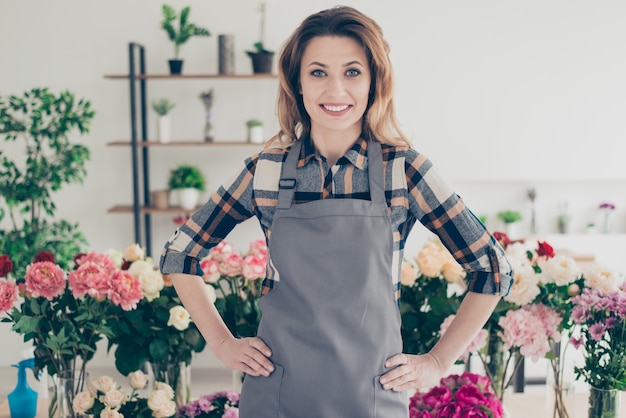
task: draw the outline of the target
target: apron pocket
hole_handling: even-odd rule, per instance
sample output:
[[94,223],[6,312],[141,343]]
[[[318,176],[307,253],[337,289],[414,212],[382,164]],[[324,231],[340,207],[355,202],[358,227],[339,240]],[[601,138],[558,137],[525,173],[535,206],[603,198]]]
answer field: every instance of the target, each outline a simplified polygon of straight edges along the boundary
[[280,387],[283,377],[283,367],[278,364],[274,363],[275,370],[269,377],[246,375],[242,388],[239,406],[239,413],[240,418],[279,418]]
[[374,377],[374,409],[373,418],[409,418],[408,401],[406,392],[396,392],[392,390],[387,390],[383,389],[379,381],[381,375]]

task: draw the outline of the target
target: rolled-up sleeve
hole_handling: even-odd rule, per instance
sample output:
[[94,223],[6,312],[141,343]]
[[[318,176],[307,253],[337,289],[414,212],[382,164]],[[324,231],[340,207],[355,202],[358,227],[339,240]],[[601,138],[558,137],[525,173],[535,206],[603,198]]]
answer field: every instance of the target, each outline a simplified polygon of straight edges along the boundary
[[507,296],[513,281],[513,271],[504,251],[495,238],[466,206],[463,201],[443,180],[430,160],[416,151],[407,153],[406,170],[409,199],[409,210],[425,227],[438,236],[443,244],[468,274],[468,290],[474,292]]
[[210,250],[225,238],[236,225],[253,216],[252,200],[253,177],[256,165],[258,154],[247,159],[241,169],[228,181],[218,188],[204,205],[197,210],[184,224],[174,231],[163,248],[160,261],[160,269],[163,274],[182,273],[203,276],[199,261],[208,254]]

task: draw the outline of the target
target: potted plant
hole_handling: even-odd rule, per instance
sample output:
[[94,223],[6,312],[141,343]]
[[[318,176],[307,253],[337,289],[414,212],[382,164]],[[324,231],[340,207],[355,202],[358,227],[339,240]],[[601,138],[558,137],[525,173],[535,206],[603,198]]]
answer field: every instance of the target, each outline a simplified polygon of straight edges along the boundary
[[246,121],[247,133],[247,141],[254,143],[264,143],[263,128],[263,123],[258,119],[250,119]]
[[85,251],[87,242],[77,223],[55,218],[56,206],[52,196],[66,185],[82,183],[86,175],[86,163],[90,157],[89,149],[85,145],[72,143],[69,138],[88,133],[90,124],[95,114],[89,101],[75,96],[71,91],[65,91],[55,94],[44,88],[34,88],[20,96],[0,96],[0,133],[5,141],[24,146],[24,152],[10,154],[0,147],[0,197],[0,254],[10,255],[16,276],[22,277],[27,266],[41,250],[45,250],[55,255],[56,262],[64,269],[69,269],[75,254]]
[[520,212],[513,210],[507,210],[498,212],[497,217],[504,222],[506,228],[506,232],[508,236],[514,238],[517,234],[517,226],[522,217]]
[[171,170],[168,179],[168,187],[170,191],[175,191],[178,195],[179,204],[183,209],[190,210],[194,209],[198,203],[200,192],[205,190],[206,180],[200,169],[196,166],[188,164],[180,164],[179,166]]
[[190,10],[189,6],[183,8],[180,13],[179,19],[178,30],[175,29],[173,23],[178,17],[176,11],[170,6],[165,4],[162,6],[163,20],[160,25],[167,33],[169,38],[174,44],[174,58],[169,60],[170,74],[181,74],[183,62],[179,57],[179,48],[193,36],[209,36],[212,34],[206,29],[198,26],[188,21]]
[[260,34],[259,41],[253,44],[255,50],[250,50],[246,51],[247,55],[252,59],[253,73],[271,73],[273,60],[274,52],[265,48],[264,43],[264,37],[265,17],[266,5],[264,1],[260,2],[258,10],[261,15]]
[[157,114],[157,141],[165,143],[170,142],[171,138],[171,118],[169,114],[171,110],[175,105],[166,98],[162,98],[152,102],[153,109]]

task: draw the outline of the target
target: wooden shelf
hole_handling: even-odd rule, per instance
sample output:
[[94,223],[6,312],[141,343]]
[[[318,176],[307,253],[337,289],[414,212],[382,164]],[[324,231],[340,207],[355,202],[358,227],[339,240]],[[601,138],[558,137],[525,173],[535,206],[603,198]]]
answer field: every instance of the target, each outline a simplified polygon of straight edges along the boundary
[[[208,142],[200,140],[178,140],[169,142],[147,141],[138,141],[138,147],[169,147],[192,146],[254,146],[261,147],[265,144],[254,143],[245,141],[228,141]],[[131,140],[117,140],[108,142],[106,146],[131,146]]]
[[[178,214],[180,213],[191,214],[198,210],[200,206],[196,208],[192,209],[184,209],[178,206],[174,206],[166,208],[146,207],[140,207],[140,213],[145,214]],[[133,205],[117,205],[107,210],[107,212],[113,214],[125,214],[133,212]]]
[[[145,75],[138,74],[134,77],[137,79],[208,79],[213,78],[218,79],[273,79],[277,78],[277,74],[268,73],[263,74],[182,74],[178,75],[162,74],[143,74]],[[104,79],[122,79],[127,80],[130,76],[127,74],[108,74],[104,75]]]

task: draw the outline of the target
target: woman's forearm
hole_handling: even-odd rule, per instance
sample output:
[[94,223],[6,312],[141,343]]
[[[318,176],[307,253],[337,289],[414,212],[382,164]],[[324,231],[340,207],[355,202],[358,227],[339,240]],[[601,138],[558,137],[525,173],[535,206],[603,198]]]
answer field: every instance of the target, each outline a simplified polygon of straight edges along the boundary
[[492,314],[497,304],[500,299],[500,295],[491,295],[472,292],[468,292],[464,298],[458,311],[454,319],[446,331],[430,352],[438,361],[442,370],[446,370],[454,364],[476,336]]
[[175,288],[184,306],[188,311],[198,329],[203,336],[214,355],[220,344],[226,339],[234,337],[225,324],[211,299],[204,282],[201,277],[192,275],[176,273],[170,275]]

